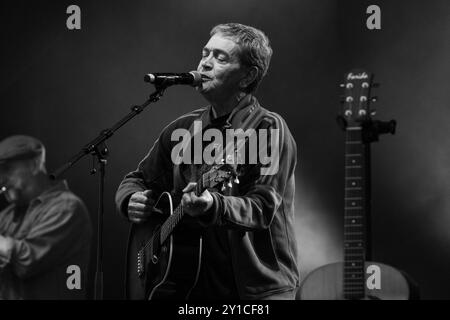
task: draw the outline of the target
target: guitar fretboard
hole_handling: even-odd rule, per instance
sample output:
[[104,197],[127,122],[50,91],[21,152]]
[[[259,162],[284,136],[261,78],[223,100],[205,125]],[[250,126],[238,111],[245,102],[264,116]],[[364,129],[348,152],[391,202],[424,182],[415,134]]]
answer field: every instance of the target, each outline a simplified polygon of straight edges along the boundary
[[344,281],[343,285],[344,291],[344,297],[347,299],[359,299],[364,297],[365,293],[364,265],[366,249],[365,244],[366,240],[365,236],[366,214],[366,199],[367,165],[367,160],[368,146],[362,142],[362,127],[346,127],[345,150],[345,175],[344,240]]
[[[176,208],[173,213],[164,223],[161,229],[160,243],[164,243],[167,239],[172,233],[174,229],[178,224],[184,215],[184,211],[182,207],[181,202]],[[202,176],[197,182],[195,192],[198,197],[204,190],[204,185],[203,180],[204,176]]]

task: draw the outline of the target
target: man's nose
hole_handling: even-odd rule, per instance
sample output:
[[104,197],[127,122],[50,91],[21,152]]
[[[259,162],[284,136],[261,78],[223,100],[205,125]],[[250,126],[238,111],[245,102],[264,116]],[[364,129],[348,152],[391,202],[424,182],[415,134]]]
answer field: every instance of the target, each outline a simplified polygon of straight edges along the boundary
[[206,70],[211,70],[213,66],[210,56],[204,58],[200,61],[200,65],[201,69]]

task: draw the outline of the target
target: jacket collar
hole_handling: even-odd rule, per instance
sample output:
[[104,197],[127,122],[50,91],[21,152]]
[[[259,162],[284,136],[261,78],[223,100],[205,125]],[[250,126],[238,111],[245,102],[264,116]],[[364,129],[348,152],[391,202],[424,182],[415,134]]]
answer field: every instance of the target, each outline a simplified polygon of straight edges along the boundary
[[32,201],[32,202],[37,201],[43,202],[47,199],[54,196],[54,193],[57,192],[68,191],[68,185],[66,181],[67,180],[61,180],[53,184]]
[[[249,94],[243,98],[231,112],[225,123],[224,128],[232,128],[237,129],[244,119],[259,106],[257,99],[253,95]],[[202,129],[210,125],[215,117],[213,109],[211,105],[209,105],[202,114],[199,120],[203,121],[202,122]]]

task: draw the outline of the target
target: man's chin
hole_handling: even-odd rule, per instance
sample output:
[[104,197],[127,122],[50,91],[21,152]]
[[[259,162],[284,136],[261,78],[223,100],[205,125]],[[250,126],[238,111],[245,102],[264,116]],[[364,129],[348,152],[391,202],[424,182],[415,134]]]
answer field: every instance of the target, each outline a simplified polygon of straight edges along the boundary
[[203,82],[196,87],[196,88],[199,92],[203,92],[203,91],[207,90],[208,87],[206,83],[204,82]]
[[196,89],[206,100],[210,100],[209,99],[211,95],[211,91],[208,87],[204,87],[203,85],[196,87]]

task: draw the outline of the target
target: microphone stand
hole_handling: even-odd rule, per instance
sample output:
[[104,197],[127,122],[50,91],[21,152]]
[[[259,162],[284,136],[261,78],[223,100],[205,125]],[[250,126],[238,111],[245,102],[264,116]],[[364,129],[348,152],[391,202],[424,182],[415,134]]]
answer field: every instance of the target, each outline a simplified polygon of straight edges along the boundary
[[[105,142],[108,139],[120,128],[142,111],[151,103],[156,103],[163,95],[165,90],[169,84],[163,83],[155,87],[156,89],[142,105],[138,105],[131,107],[131,112],[114,124],[111,128],[102,130],[98,136],[83,147],[78,153],[73,156],[64,164],[48,176],[53,180],[56,180],[82,158],[86,155],[91,154],[97,158],[98,166],[100,171],[99,182],[98,207],[98,216],[97,249],[95,283],[94,300],[103,300],[103,226],[104,204],[104,193],[105,175],[108,152]],[[97,171],[95,168],[91,170],[91,174],[95,174]]]

